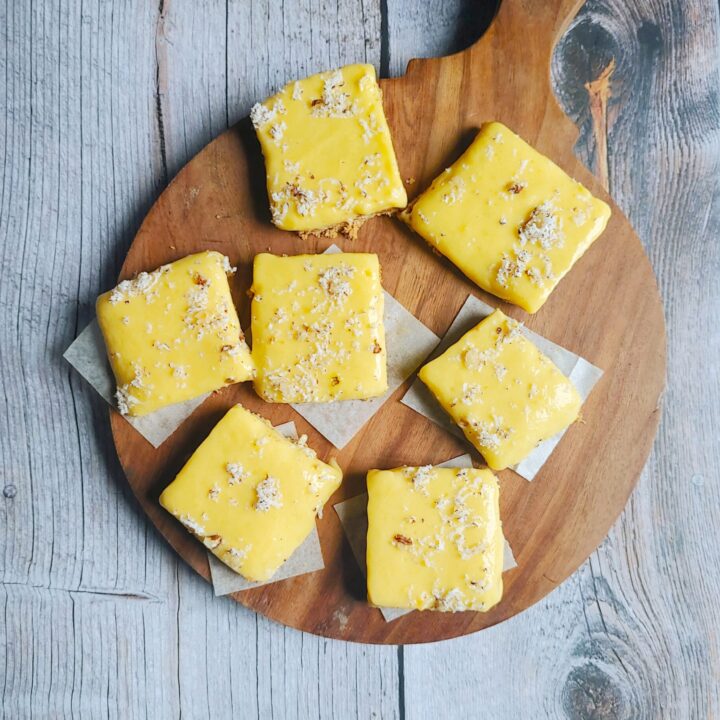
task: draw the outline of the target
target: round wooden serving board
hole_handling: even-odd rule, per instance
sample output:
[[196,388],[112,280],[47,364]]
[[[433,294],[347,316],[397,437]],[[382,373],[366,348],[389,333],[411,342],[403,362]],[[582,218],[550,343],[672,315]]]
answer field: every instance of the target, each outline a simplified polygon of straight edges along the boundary
[[[351,553],[332,505],[364,491],[367,469],[436,463],[468,451],[468,446],[398,402],[409,383],[404,384],[342,452],[336,450],[288,406],[263,404],[248,383],[229,387],[209,398],[158,450],[152,448],[117,412],[110,413],[116,447],[131,487],[153,523],[187,563],[208,580],[207,551],[158,505],[157,496],[228,408],[239,402],[277,423],[293,419],[323,459],[336,455],[346,477],[318,524],[326,569],[233,595],[234,600],[293,628],[329,637],[370,643],[410,643],[441,640],[474,632],[514,616],[545,596],[579,567],[601,541],[622,510],[647,458],[657,427],[665,373],[665,331],[662,307],[651,266],[627,219],[572,153],[577,131],[556,104],[550,87],[549,70],[553,44],[579,5],[575,0],[505,0],[489,30],[472,48],[446,58],[411,61],[404,77],[381,81],[386,112],[403,178],[416,180],[407,186],[411,197],[422,189],[466,147],[483,121],[500,120],[611,204],[614,213],[606,231],[560,284],[535,317],[482,292],[393,217],[375,218],[362,227],[358,241],[338,240],[346,250],[376,252],[380,257],[385,288],[441,337],[468,295],[474,294],[602,368],[605,374],[583,407],[583,422],[573,425],[532,484],[509,471],[500,472],[502,519],[519,566],[504,574],[505,593],[501,603],[489,613],[414,612],[388,624],[365,600],[364,578]],[[122,279],[205,248],[224,252],[239,269],[231,283],[243,327],[248,328],[252,256],[261,251],[292,254],[323,251],[331,242],[324,240],[303,241],[270,225],[263,161],[251,125],[246,119],[213,141],[180,172],[152,208],[133,243],[122,270]]]

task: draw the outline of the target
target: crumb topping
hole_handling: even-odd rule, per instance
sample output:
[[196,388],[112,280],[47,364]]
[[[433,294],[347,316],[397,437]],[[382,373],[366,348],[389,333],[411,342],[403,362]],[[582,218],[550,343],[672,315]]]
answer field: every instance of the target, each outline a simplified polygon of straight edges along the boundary
[[345,118],[356,114],[358,110],[356,103],[350,103],[350,93],[343,91],[345,83],[341,70],[336,70],[324,78],[322,96],[312,101],[311,106],[311,116],[316,117]]
[[380,130],[375,115],[371,113],[366,121],[364,118],[358,118],[358,121],[363,131],[362,139],[367,144]]
[[519,240],[522,247],[529,243],[537,245],[546,250],[556,247],[563,247],[564,237],[560,220],[551,201],[545,201],[534,209],[527,220],[521,225],[518,231]]
[[336,303],[341,304],[349,297],[352,292],[352,288],[348,280],[353,278],[355,273],[355,268],[345,264],[340,264],[329,267],[320,273],[318,281],[320,285],[331,300]]
[[259,483],[256,488],[257,499],[254,506],[257,511],[266,512],[273,508],[281,508],[283,504],[279,483],[277,479],[267,474],[266,478]]
[[448,189],[441,197],[443,202],[450,205],[454,204],[464,196],[465,190],[465,183],[463,178],[459,176],[455,176],[447,183]]
[[186,514],[181,514],[178,518],[181,523],[189,530],[194,534],[198,536],[203,536],[206,532],[205,528],[194,520],[190,515]]
[[141,272],[133,279],[120,282],[110,293],[109,300],[110,304],[116,304],[120,302],[129,302],[130,298],[139,296],[143,296],[147,303],[153,302],[157,295],[156,285],[162,276],[170,270],[170,265],[164,265],[152,272]]
[[433,466],[429,465],[414,468],[410,467],[404,469],[405,474],[409,477],[412,483],[413,490],[425,495],[428,495],[428,486],[430,481],[434,475],[434,471]]
[[229,485],[238,485],[244,480],[248,479],[249,473],[244,468],[242,464],[230,462],[226,464],[226,470],[229,476],[228,481]]
[[116,388],[115,396],[119,412],[124,415],[129,414],[132,406],[140,402],[134,393],[132,389],[151,389],[151,386],[147,386],[145,382],[146,371],[137,363],[133,363],[133,378],[127,383]]
[[272,108],[267,107],[264,103],[257,103],[251,108],[250,117],[252,123],[256,130],[259,130],[268,123],[274,120],[279,113],[281,115],[286,113],[286,109],[282,101],[279,97],[275,102]]

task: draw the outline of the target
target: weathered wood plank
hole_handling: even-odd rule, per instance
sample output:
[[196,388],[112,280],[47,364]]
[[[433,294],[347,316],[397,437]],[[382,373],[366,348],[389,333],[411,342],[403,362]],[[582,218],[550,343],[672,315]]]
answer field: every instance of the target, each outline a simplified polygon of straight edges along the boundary
[[[720,338],[712,310],[720,307],[720,248],[712,240],[720,229],[720,122],[717,5],[699,2],[678,6],[665,0],[639,0],[633,3],[588,1],[557,50],[553,74],[560,101],[582,130],[577,151],[589,166],[599,169],[598,147],[584,83],[596,79],[614,57],[617,65],[611,80],[607,138],[610,190],[631,217],[653,261],[665,303],[670,345],[667,391],[663,419],[652,459],[622,518],[590,561],[568,582],[536,608],[479,637],[431,648],[405,648],[404,669],[408,718],[432,718],[451,705],[459,716],[470,715],[486,702],[488,717],[675,718],[715,717],[720,714],[718,608],[714,598],[720,589],[718,544],[707,540],[707,528],[718,525],[720,448],[718,444],[720,368],[705,358],[717,356]],[[449,686],[438,692],[432,678],[451,676]],[[483,672],[487,667],[500,668],[501,682]]]
[[[168,178],[215,133],[309,60],[304,38],[286,39],[285,53],[278,53],[280,34],[247,25],[244,8],[218,3],[105,3],[98,5],[59,0],[53,3],[12,3],[1,8],[2,57],[7,78],[0,131],[4,175],[0,192],[0,249],[6,276],[0,286],[2,373],[0,533],[2,631],[0,635],[1,714],[11,717],[175,717],[179,715],[228,717],[245,709],[253,716],[313,717],[319,705],[329,714],[392,717],[397,714],[397,657],[394,650],[345,646],[293,633],[213,596],[208,587],[178,561],[148,526],[129,498],[107,430],[106,409],[60,360],[61,352],[90,317],[96,294],[111,284],[140,220]],[[285,20],[308,28],[307,18],[316,14],[311,47],[341,62],[360,58],[379,63],[379,3],[365,2],[313,5],[286,11]],[[251,35],[257,52],[262,48],[275,73],[248,87],[243,80],[260,67],[245,47]],[[365,17],[366,35],[338,37],[337,28],[361,27]],[[278,11],[276,3],[253,3],[257,16]]]
[[177,717],[179,710],[178,698],[172,683],[167,682],[162,668],[172,669],[176,655],[174,635],[175,618],[163,602],[151,597],[130,598],[117,594],[59,590],[18,585],[2,585],[0,589],[0,608],[4,608],[7,652],[0,653],[0,669],[3,692],[0,707],[2,717],[13,718],[118,717]]
[[[13,486],[1,504],[3,536],[3,580],[37,586],[144,589],[147,559],[126,553],[117,539],[144,544],[146,525],[130,508],[106,428],[105,409],[68,370],[59,355],[90,315],[96,292],[111,282],[137,219],[156,191],[158,178],[152,166],[154,115],[142,92],[153,96],[153,76],[138,69],[152,64],[151,46],[136,37],[120,50],[112,39],[128,18],[104,4],[93,14],[81,13],[80,4],[61,5],[59,16],[49,6],[14,4],[3,28],[9,50],[2,215],[0,233],[6,277],[1,286],[3,368],[2,461],[4,486]],[[118,116],[134,118],[121,143],[114,143]],[[152,12],[135,12],[134,21],[152,24]],[[123,92],[128,85],[137,88],[137,94]]]
[[394,77],[402,75],[409,61],[414,58],[438,57],[450,54],[468,47],[481,36],[492,20],[500,0],[426,0],[421,3],[412,3],[405,0],[387,0],[387,10],[384,24],[385,44],[382,56],[382,75]]

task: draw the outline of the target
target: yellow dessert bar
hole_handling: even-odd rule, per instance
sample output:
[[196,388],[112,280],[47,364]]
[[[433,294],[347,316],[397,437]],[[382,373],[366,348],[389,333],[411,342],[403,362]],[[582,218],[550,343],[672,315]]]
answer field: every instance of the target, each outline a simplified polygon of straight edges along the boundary
[[369,601],[376,606],[454,612],[467,610],[486,611],[498,603],[502,597],[503,537],[499,511],[499,489],[497,480],[490,470],[447,468],[424,466],[370,471],[367,476],[368,497],[367,576]]
[[254,374],[252,360],[233,303],[227,278],[234,270],[225,256],[217,252],[209,251],[188,256],[150,272],[141,272],[135,279],[122,281],[117,287],[99,297],[96,304],[97,318],[105,341],[110,362],[117,384],[117,405],[121,413],[134,416],[144,415],[168,405],[189,399],[233,383],[249,380]]
[[255,256],[252,292],[251,320],[253,343],[253,357],[257,370],[254,386],[258,394],[268,402],[297,403],[369,398],[380,395],[387,390],[386,352],[383,316],[384,300],[377,255],[367,253],[343,253],[281,257],[265,253]]
[[342,229],[351,233],[367,217],[406,205],[407,197],[399,172],[382,104],[382,97],[372,65],[356,64],[289,83],[279,93],[252,107],[251,118],[261,145],[267,171],[267,188],[273,223],[280,229],[298,231],[322,231]]
[[237,404],[227,412],[160,497],[160,504],[175,517],[224,563],[247,579],[258,582],[268,580],[302,543],[312,531],[316,516],[342,481],[342,473],[334,460],[329,465],[317,459],[315,452],[306,445],[306,435],[294,442],[284,437],[272,427],[268,421]]
[[484,124],[469,149],[400,215],[406,223],[483,289],[532,313],[538,311],[557,284],[605,228],[611,213],[610,207],[499,122]]
[[489,467],[497,471],[516,464],[528,455],[539,442],[558,433],[577,419],[582,401],[572,382],[529,340],[521,334],[520,324],[496,310],[437,358],[421,368],[418,375],[470,441],[484,457]]

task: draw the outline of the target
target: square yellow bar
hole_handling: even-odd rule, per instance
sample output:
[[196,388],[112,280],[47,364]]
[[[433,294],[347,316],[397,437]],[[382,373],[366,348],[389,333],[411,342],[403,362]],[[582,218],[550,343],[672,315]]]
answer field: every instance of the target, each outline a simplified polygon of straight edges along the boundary
[[447,468],[425,466],[371,471],[367,475],[368,496],[367,576],[369,601],[376,606],[454,612],[467,610],[486,611],[498,603],[502,597],[503,537],[499,511],[499,489],[497,480],[490,470]]
[[611,213],[610,207],[499,122],[484,124],[468,150],[400,215],[406,223],[483,289],[532,313],[540,309],[554,288],[605,228]]
[[520,462],[543,440],[549,438],[564,429],[577,419],[582,401],[572,382],[529,340],[520,333],[520,324],[496,310],[437,358],[421,368],[418,375],[478,451],[482,454],[491,469],[500,470]]
[[306,436],[294,443],[277,432],[268,421],[237,404],[227,412],[160,497],[160,504],[176,518],[224,563],[250,581],[267,581],[302,543],[312,531],[316,516],[341,483],[342,473],[334,460],[327,464],[317,459],[314,451],[305,445]]
[[230,384],[249,380],[255,372],[233,302],[227,278],[234,270],[225,256],[217,252],[207,251],[188,256],[150,272],[142,272],[134,279],[121,282],[117,287],[99,297],[96,304],[97,318],[105,341],[110,362],[117,384],[116,399],[121,413],[133,416],[144,415],[168,405],[190,399]]
[[264,253],[255,256],[252,294],[251,318],[254,361],[258,370],[254,385],[258,394],[268,402],[298,403],[370,398],[381,395],[387,388],[386,349],[383,317],[384,299],[377,256],[369,253],[343,253],[281,257]]
[[382,96],[372,65],[355,64],[290,83],[278,93],[252,108],[251,117],[264,154],[267,176],[267,188],[273,223],[281,229],[304,232],[324,230],[329,236],[339,229],[352,235],[364,220],[370,216],[406,206],[407,201],[382,104]]

